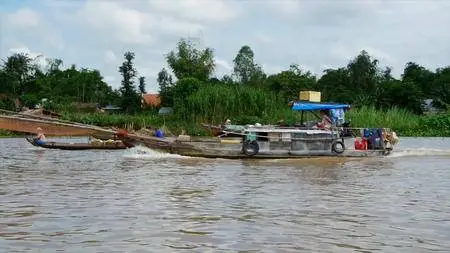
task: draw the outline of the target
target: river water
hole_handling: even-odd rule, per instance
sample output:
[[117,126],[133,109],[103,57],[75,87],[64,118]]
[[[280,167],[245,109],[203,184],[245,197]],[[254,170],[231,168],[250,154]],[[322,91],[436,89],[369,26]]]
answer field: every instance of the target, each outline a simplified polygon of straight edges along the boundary
[[330,158],[252,161],[192,158],[160,154],[144,148],[114,151],[69,151],[49,150],[33,147],[23,139],[0,139],[0,252],[150,252],[450,252],[450,139],[436,138],[403,138],[393,157],[373,158]]

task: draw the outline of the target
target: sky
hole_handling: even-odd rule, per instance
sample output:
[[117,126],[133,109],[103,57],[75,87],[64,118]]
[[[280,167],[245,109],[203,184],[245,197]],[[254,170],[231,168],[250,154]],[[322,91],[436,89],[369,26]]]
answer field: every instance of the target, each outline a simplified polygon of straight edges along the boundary
[[297,64],[304,70],[321,76],[324,69],[343,67],[363,49],[379,60],[381,67],[392,67],[394,76],[399,77],[408,61],[412,61],[433,70],[450,65],[450,35],[448,27],[450,23],[450,0],[386,0],[382,1],[366,0],[164,0],[0,0],[0,58],[4,59],[13,53],[26,52],[43,65],[46,58],[58,58],[64,61],[64,68],[74,64],[78,67],[100,70],[106,82],[115,88],[119,87],[121,78],[118,69],[126,51],[136,52],[135,66],[140,75],[147,78],[147,92],[157,92],[158,88],[156,80],[157,74],[166,64],[165,55],[175,48],[180,38],[190,38],[196,42],[199,48],[209,47],[214,50],[216,65],[215,75],[219,77],[232,73],[233,60],[242,45],[249,45],[255,53],[255,61],[262,66],[266,73],[271,74],[287,69],[292,64]]

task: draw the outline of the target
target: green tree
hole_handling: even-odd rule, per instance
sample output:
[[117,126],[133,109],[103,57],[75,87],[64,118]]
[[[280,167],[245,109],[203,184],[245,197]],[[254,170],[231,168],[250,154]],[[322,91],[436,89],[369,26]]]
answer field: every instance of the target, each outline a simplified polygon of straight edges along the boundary
[[11,83],[11,77],[7,71],[2,68],[0,68],[0,94],[14,94],[13,87],[13,86]]
[[378,60],[372,58],[367,52],[363,50],[362,52],[347,65],[347,69],[349,74],[349,81],[350,87],[349,91],[353,94],[352,101],[361,104],[374,105],[376,101],[376,97],[378,82],[379,73],[378,66]]
[[139,96],[134,86],[134,78],[136,77],[137,73],[136,69],[135,69],[133,61],[136,55],[132,52],[126,52],[124,55],[125,60],[119,68],[119,71],[123,77],[122,82],[122,86],[120,90],[122,94],[122,99],[121,106],[123,111],[130,113],[138,111],[140,108],[141,101]]
[[13,96],[18,96],[23,95],[25,90],[32,80],[34,76],[34,72],[36,68],[36,64],[33,64],[33,59],[28,56],[28,54],[21,53],[17,53],[8,57],[4,62],[3,67],[5,74],[4,78],[6,79],[7,83],[5,91],[9,93]]
[[434,86],[436,92],[434,97],[433,95],[433,97],[439,104],[440,102],[440,107],[447,108],[450,103],[450,66],[448,67],[442,68],[438,68],[436,72],[434,81],[433,82],[433,88]]
[[350,87],[349,82],[349,71],[345,68],[339,68],[337,69],[328,69],[324,70],[324,73],[318,81],[317,84],[318,90],[322,91],[322,100],[327,101],[339,102],[344,103],[350,103],[353,99],[353,94]]
[[243,84],[247,84],[251,83],[254,85],[262,85],[262,80],[266,77],[262,69],[259,65],[254,62],[254,53],[250,47],[245,44],[239,51],[234,60],[233,59],[234,65],[234,74],[239,82]]
[[[0,95],[1,99],[7,101],[2,105],[11,106],[10,102],[19,98],[23,105],[31,107],[39,103],[41,99],[46,98],[58,104],[68,105],[72,102],[91,102],[105,104],[117,101],[118,92],[113,90],[109,85],[104,82],[101,73],[97,70],[92,70],[85,68],[79,70],[73,65],[66,69],[62,68],[63,62],[59,59],[47,59],[47,66],[41,67],[36,64],[35,60],[24,54],[13,54],[5,59],[0,67]],[[15,109],[9,107],[7,109]]]
[[176,51],[171,51],[166,57],[167,62],[175,76],[179,80],[185,78],[192,77],[202,81],[207,81],[212,74],[215,68],[213,50],[209,48],[206,48],[202,50],[196,48],[194,42],[182,39],[178,43]]
[[[192,77],[188,78],[185,78],[178,80],[171,90],[173,95],[174,107],[175,112],[182,117],[186,119],[191,116],[189,113],[193,113],[188,110],[189,107],[187,103],[189,97],[197,91],[200,87],[204,85],[202,81]],[[200,112],[194,112],[197,113],[202,113]]]
[[267,78],[266,85],[268,89],[280,95],[281,98],[285,101],[289,101],[298,99],[300,91],[305,90],[310,90],[316,88],[316,77],[309,72],[310,71],[303,73],[298,65],[292,64],[289,69],[281,72],[277,74],[272,75]]
[[145,77],[141,76],[140,78],[139,76],[139,90],[141,94],[145,94],[146,93],[145,86],[146,85],[145,82]]
[[159,88],[159,92],[161,99],[161,105],[170,107],[173,106],[173,96],[171,88],[172,88],[173,84],[172,77],[167,71],[164,67],[158,74],[157,83],[158,81]]
[[47,74],[52,75],[50,74],[56,73],[60,71],[61,71],[61,66],[63,65],[63,61],[60,59],[46,59],[47,63]]
[[234,82],[232,76],[228,75],[224,75],[220,80],[221,83],[230,85],[233,84],[234,84]]
[[435,77],[435,73],[413,62],[407,62],[404,71],[402,75],[402,80],[412,82],[416,84],[421,91],[425,98],[430,98],[437,95],[438,89],[435,87],[433,85]]
[[415,83],[408,81],[403,81],[397,80],[392,78],[391,80],[387,80],[381,84],[381,91],[379,95],[378,102],[378,106],[385,109],[396,107],[407,109],[418,114],[422,114],[422,95],[420,90]]

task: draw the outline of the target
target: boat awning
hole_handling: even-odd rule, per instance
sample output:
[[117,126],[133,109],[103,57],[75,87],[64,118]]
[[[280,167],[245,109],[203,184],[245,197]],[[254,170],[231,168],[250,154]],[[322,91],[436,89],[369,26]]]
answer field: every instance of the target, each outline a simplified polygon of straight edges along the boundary
[[299,111],[306,111],[321,110],[340,109],[346,109],[350,108],[350,105],[344,104],[324,103],[301,102],[294,102],[293,107],[292,105],[292,110]]

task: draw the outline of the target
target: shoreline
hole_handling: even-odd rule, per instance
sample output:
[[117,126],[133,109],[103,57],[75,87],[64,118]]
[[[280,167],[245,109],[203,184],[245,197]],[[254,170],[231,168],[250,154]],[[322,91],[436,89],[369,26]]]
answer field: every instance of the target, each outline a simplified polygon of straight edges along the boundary
[[[28,134],[16,133],[3,130],[0,130],[0,139],[13,138],[24,138],[31,135],[33,134]],[[450,136],[440,135],[431,135],[433,134],[428,135],[424,134],[420,135],[404,135],[397,133],[398,136],[402,138],[450,138]],[[71,138],[80,137],[89,137],[89,135],[80,135],[75,136],[71,135],[51,135],[46,137],[51,138],[62,138],[67,137]],[[188,133],[186,134],[188,135],[198,137],[214,137],[211,135],[192,135]],[[132,131],[139,134],[140,130],[136,131]],[[178,129],[177,132],[182,130],[183,129]],[[146,133],[141,133],[142,135],[146,135]],[[150,135],[148,136],[152,136],[154,135]],[[176,136],[178,135],[174,135],[172,136]],[[168,136],[170,135],[165,135]]]
[[[138,133],[151,136],[157,128],[163,130],[166,136],[177,136],[183,133],[192,136],[198,136],[205,137],[212,136],[212,131],[202,126],[202,122],[209,125],[220,125],[220,118],[230,118],[233,123],[237,125],[254,124],[258,122],[262,124],[276,124],[280,117],[284,117],[286,124],[291,125],[299,120],[298,115],[292,113],[289,118],[277,114],[259,118],[253,117],[243,117],[240,115],[212,118],[196,116],[191,120],[180,117],[176,115],[171,115],[163,117],[155,113],[145,113],[132,115],[128,114],[82,113],[78,113],[62,112],[60,119],[64,121],[80,123],[107,129],[125,129],[130,132]],[[350,127],[361,128],[389,128],[397,133],[398,137],[450,137],[450,112],[432,115],[414,115],[398,109],[393,109],[386,111],[382,111],[366,107],[351,110],[346,117],[350,123]],[[34,133],[20,133],[8,130],[0,129],[0,138],[21,138]],[[65,133],[56,131],[51,136],[59,137],[68,136],[74,136],[72,129],[68,129]]]

